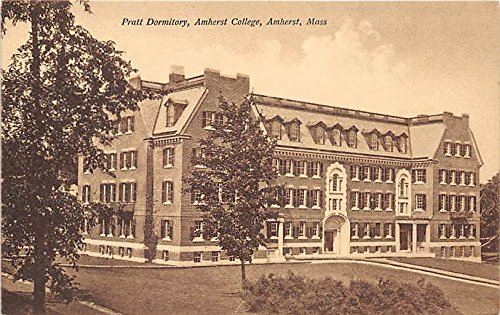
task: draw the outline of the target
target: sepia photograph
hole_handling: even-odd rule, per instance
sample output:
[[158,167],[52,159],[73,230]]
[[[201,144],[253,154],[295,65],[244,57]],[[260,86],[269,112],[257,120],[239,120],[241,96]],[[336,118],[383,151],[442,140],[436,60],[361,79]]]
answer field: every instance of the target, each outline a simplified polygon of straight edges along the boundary
[[499,228],[500,208],[500,3],[492,1],[233,1],[195,1],[5,0],[1,2],[1,314],[110,315],[273,314],[437,314],[494,315],[500,312]]

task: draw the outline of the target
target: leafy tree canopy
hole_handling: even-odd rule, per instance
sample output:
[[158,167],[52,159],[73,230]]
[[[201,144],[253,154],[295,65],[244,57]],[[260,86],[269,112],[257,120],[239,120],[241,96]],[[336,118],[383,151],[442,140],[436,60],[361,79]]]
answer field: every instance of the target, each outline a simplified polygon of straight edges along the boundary
[[[266,220],[276,218],[276,213],[270,212],[268,205],[278,203],[277,197],[282,191],[280,187],[272,185],[272,181],[276,178],[276,171],[273,167],[272,158],[275,147],[275,141],[263,134],[258,122],[252,112],[252,100],[250,96],[240,104],[229,103],[221,97],[219,104],[219,112],[224,118],[214,123],[205,138],[200,140],[201,155],[195,157],[192,164],[196,165],[192,170],[192,177],[187,180],[192,193],[201,197],[197,207],[204,215],[203,236],[210,238],[216,235],[218,244],[227,254],[240,259],[243,269],[245,261],[251,261],[253,253],[257,250],[259,246],[265,244],[265,238],[261,231]],[[244,268],[241,275],[244,279]]]
[[[112,142],[112,118],[127,110],[136,110],[138,102],[149,96],[133,88],[127,81],[134,70],[129,62],[123,60],[113,41],[99,41],[83,28],[74,24],[74,17],[70,10],[72,3],[68,1],[7,1],[2,4],[2,32],[6,32],[5,21],[31,23],[31,29],[28,41],[20,47],[14,55],[8,69],[2,71],[2,178],[2,221],[4,236],[2,247],[4,255],[18,268],[14,278],[35,280],[35,312],[44,312],[44,284],[48,281],[56,297],[69,300],[73,289],[72,280],[60,266],[55,257],[60,256],[75,264],[79,257],[77,251],[82,245],[82,230],[85,213],[89,213],[88,219],[92,221],[97,205],[83,206],[65,187],[66,175],[74,170],[75,160],[78,155],[86,155],[90,170],[102,165],[102,147]],[[90,12],[87,1],[81,1],[86,10]]]
[[500,205],[499,196],[500,190],[500,176],[498,173],[485,184],[481,186],[481,195],[480,199],[481,213],[481,236],[486,242],[490,241],[489,246],[494,248],[498,248],[499,227],[498,227],[500,211],[499,212]]

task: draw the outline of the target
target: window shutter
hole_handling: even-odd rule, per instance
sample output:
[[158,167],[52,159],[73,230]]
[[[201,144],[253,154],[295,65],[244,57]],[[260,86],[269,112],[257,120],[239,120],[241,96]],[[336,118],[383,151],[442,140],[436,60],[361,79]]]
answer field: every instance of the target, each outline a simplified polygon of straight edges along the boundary
[[308,208],[312,207],[312,191],[310,190],[306,190],[306,205]]
[[351,208],[355,206],[356,205],[355,200],[356,202],[356,192],[350,192],[350,198]]
[[168,149],[166,148],[164,149],[163,150],[163,166],[166,166],[167,164],[167,151]]
[[307,162],[307,175],[308,177],[312,177],[313,173],[313,163],[311,162]]
[[130,118],[130,130],[133,132],[135,129],[135,125],[134,127],[135,121],[135,117],[133,116],[131,117]]
[[323,164],[322,162],[318,162],[319,164],[319,176],[322,177],[323,175]]
[[300,175],[299,172],[299,161],[292,161],[293,173],[296,176]]
[[174,184],[172,180],[170,187],[170,200],[172,204],[174,201]]
[[[426,195],[422,195],[422,201],[423,199],[422,204],[423,202],[422,209],[425,210],[426,210]],[[458,208],[457,210],[459,210]]]
[[324,205],[323,191],[321,189],[319,192],[320,201],[319,199],[319,206],[322,208]]
[[319,237],[322,238],[323,236],[323,228],[320,223],[319,228]]
[[299,227],[297,226],[293,226],[293,237],[298,237],[299,235]]
[[104,200],[104,184],[101,184],[100,187],[100,202],[103,202]]
[[166,220],[161,220],[160,233],[160,238],[163,239],[166,237],[165,224]]
[[132,162],[134,167],[137,168],[138,162],[138,151],[132,151],[132,154],[131,152],[133,159],[133,161]]
[[137,199],[137,182],[136,184],[135,182],[131,184],[131,186],[133,189],[132,196],[131,196],[133,201],[135,202]]
[[311,238],[313,235],[312,231],[312,227],[308,226],[306,230],[307,234],[306,232],[306,237],[309,238]]
[[135,233],[136,227],[136,219],[133,219],[132,222],[131,231],[131,235],[134,236],[137,234]]
[[174,166],[174,162],[175,150],[176,149],[172,148],[170,150],[170,163],[173,167]]
[[112,200],[110,201],[115,202],[116,202],[116,184],[111,184],[112,190]]
[[173,225],[174,221],[172,220],[168,221],[169,223],[169,236],[172,241],[173,238],[173,231],[174,227]]
[[165,203],[167,199],[166,196],[166,181],[163,181],[162,184],[162,203]]
[[293,189],[293,205],[294,207],[298,207],[299,203],[299,189]]

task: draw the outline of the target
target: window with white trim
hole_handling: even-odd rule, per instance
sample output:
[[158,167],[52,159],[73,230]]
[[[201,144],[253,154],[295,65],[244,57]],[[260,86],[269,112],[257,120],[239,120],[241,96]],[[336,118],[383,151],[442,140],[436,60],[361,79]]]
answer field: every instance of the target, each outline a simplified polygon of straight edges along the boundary
[[218,262],[220,258],[220,252],[218,251],[212,251],[211,256],[211,261],[214,262]]
[[171,181],[163,181],[162,184],[162,203],[166,203],[169,204],[173,203],[174,196],[173,189],[173,182]]
[[461,155],[460,156],[461,146],[461,142],[457,142],[453,145],[455,146],[455,150],[453,151],[455,151],[454,156],[456,157],[460,157]]
[[416,209],[414,210],[426,210],[426,195],[424,194],[415,194],[415,199]]
[[438,235],[440,239],[446,239],[446,224],[439,224],[438,227]]
[[384,237],[387,238],[393,238],[393,224],[391,223],[385,223],[384,226]]
[[86,203],[90,203],[92,198],[91,197],[91,186],[89,185],[86,185],[82,186],[82,202],[86,204]]
[[195,223],[194,228],[194,234],[193,241],[202,241],[204,240],[203,231],[203,221],[201,220],[197,220],[193,223]]
[[454,170],[450,170],[449,173],[450,183],[449,181],[450,185],[456,185],[456,179],[455,172]]
[[357,134],[356,130],[352,129],[351,128],[348,132],[348,137],[347,142],[348,146],[352,148],[356,148],[357,146]]
[[323,127],[319,126],[318,125],[315,129],[317,143],[322,145],[325,144],[325,129]]
[[439,178],[440,184],[446,184],[447,182],[447,171],[443,169],[440,169],[439,172]]
[[311,229],[311,237],[314,238],[318,238],[320,237],[319,232],[319,224],[321,223],[317,222],[313,222]]
[[360,179],[360,166],[358,165],[351,165],[350,168],[350,177],[352,181],[356,181]]
[[167,168],[168,167],[172,167],[174,164],[174,148],[172,147],[168,147],[170,148],[164,148],[163,151],[163,167]]
[[373,171],[373,177],[376,183],[377,182],[381,182],[382,180],[382,171],[380,167],[373,167],[372,173]]
[[350,192],[351,198],[351,209],[354,210],[359,210],[360,198],[360,193],[356,191],[352,191]]
[[119,218],[118,221],[118,225],[120,234],[119,237],[122,238],[134,238],[135,231],[135,223],[134,219],[126,218]]
[[387,151],[392,152],[393,150],[393,139],[391,135],[387,135],[384,137],[385,149]]
[[277,140],[281,140],[282,138],[282,126],[281,122],[277,120],[273,120],[270,124],[270,131],[271,137],[277,139]]
[[306,222],[302,221],[299,224],[299,229],[298,234],[299,238],[305,238],[306,236]]
[[442,193],[438,195],[438,203],[439,211],[443,212],[447,211],[446,206],[446,194],[442,194]]
[[278,222],[268,222],[268,233],[269,233],[268,237],[271,238],[278,238]]
[[194,252],[193,255],[193,259],[194,263],[200,263],[202,260],[202,252]]
[[462,155],[466,158],[470,158],[471,156],[471,145],[469,144],[464,144],[465,150],[464,154]]
[[120,166],[121,170],[125,170],[136,169],[138,164],[138,153],[135,149],[130,151],[125,151],[120,153]]
[[443,148],[444,152],[443,153],[447,156],[451,156],[451,152],[452,148],[451,141],[449,140],[445,140]]
[[307,189],[299,189],[298,191],[299,203],[299,207],[304,208],[308,207],[307,206]]
[[369,136],[369,142],[368,140],[369,147],[371,150],[378,151],[378,135],[375,133],[371,133]]
[[126,182],[124,183],[120,183],[119,201],[123,203],[132,203],[136,202],[137,198],[137,184],[134,182]]
[[358,239],[359,237],[359,224],[357,223],[351,223],[351,239]]
[[295,123],[291,123],[289,129],[290,127],[289,134],[289,140],[292,141],[296,142],[300,142],[300,126],[299,124],[294,122]]
[[320,196],[321,194],[319,189],[315,189],[311,191],[312,198],[311,205],[312,203],[312,207],[319,207],[320,205]]
[[289,239],[293,238],[292,233],[292,223],[291,221],[287,221],[285,222],[284,223],[284,237],[287,239]]
[[116,184],[112,183],[105,183],[100,185],[100,202],[105,203],[116,202]]
[[166,127],[169,127],[174,126],[176,120],[175,119],[175,108],[174,104],[171,104],[166,106]]
[[363,230],[363,238],[368,239],[366,238],[370,238],[370,224],[368,223],[366,223],[361,225]]

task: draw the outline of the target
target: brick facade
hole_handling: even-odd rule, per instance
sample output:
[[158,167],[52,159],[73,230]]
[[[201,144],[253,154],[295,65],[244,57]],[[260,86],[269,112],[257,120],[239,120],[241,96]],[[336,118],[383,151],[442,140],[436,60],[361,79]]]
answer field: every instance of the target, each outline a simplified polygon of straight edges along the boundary
[[[431,256],[480,260],[479,223],[479,168],[482,164],[466,115],[459,117],[446,113],[439,115],[405,118],[326,106],[259,95],[255,95],[254,111],[262,121],[262,128],[270,135],[279,136],[275,162],[280,174],[276,181],[289,189],[289,204],[282,208],[272,207],[281,214],[279,222],[267,222],[264,232],[270,241],[254,255],[257,260],[281,260],[285,257],[326,255],[341,256]],[[83,171],[83,157],[79,158],[79,192],[85,201],[84,186],[90,186],[93,201],[103,199],[124,210],[110,222],[100,222],[86,238],[86,251],[91,254],[112,256],[117,258],[143,260],[148,247],[144,244],[146,216],[152,216],[155,261],[215,263],[232,261],[212,242],[201,237],[193,238],[193,230],[201,216],[193,204],[191,195],[183,191],[183,180],[190,172],[192,155],[196,152],[198,140],[206,134],[203,120],[217,110],[218,99],[221,95],[231,102],[241,102],[250,91],[249,78],[239,74],[233,78],[223,76],[217,71],[207,69],[202,76],[187,79],[180,73],[170,75],[170,81],[164,84],[135,79],[131,82],[138,88],[171,91],[160,100],[149,100],[140,104],[140,110],[122,116],[134,118],[133,131],[118,134],[111,148],[104,148],[105,153],[117,153],[117,170],[97,170],[90,174]],[[121,168],[121,152],[137,151],[137,167]],[[135,183],[135,200],[122,200],[121,183]],[[115,199],[100,192],[102,184],[117,184]]]

